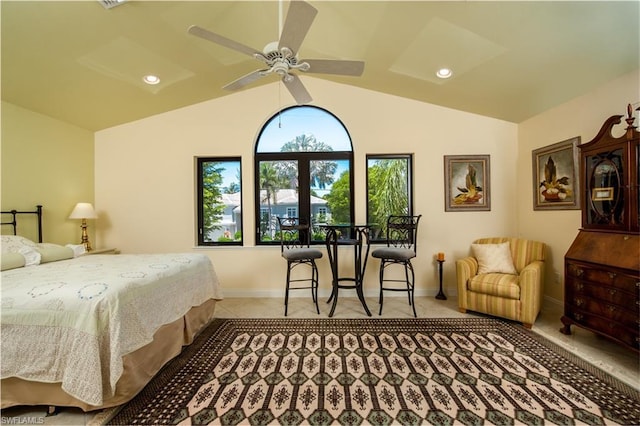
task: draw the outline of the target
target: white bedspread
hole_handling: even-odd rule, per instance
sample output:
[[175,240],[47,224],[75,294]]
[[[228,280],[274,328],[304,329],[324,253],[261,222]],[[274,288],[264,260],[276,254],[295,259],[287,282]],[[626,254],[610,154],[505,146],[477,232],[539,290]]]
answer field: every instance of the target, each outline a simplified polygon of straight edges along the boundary
[[191,307],[199,305],[209,299],[221,299],[222,295],[216,274],[209,258],[204,254],[175,254],[125,255],[94,255],[11,270],[2,272],[1,315],[1,378],[15,377],[42,382],[60,382],[67,393],[89,404],[100,405],[104,399],[112,396],[117,382],[123,371],[122,356],[134,351],[151,342],[155,331],[162,325],[180,319]]

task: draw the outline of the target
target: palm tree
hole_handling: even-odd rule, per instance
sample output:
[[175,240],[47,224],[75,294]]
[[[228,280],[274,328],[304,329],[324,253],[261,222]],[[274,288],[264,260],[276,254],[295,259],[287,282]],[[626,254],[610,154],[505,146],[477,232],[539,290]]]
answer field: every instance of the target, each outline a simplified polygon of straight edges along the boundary
[[[295,139],[284,144],[281,148],[281,152],[327,152],[334,151],[332,147],[324,142],[318,141],[314,135],[303,134],[295,137]],[[334,175],[337,169],[337,164],[333,161],[312,161],[310,165],[310,184],[322,190],[334,182]],[[289,175],[295,172],[297,176],[297,169],[294,164],[289,164],[290,162],[282,162],[287,164],[283,164],[282,172]]]
[[368,218],[369,221],[379,224],[381,232],[385,233],[387,218],[391,215],[408,215],[407,163],[403,160],[394,159],[390,160],[380,160],[374,166],[369,168],[369,192],[370,214],[373,217]]
[[273,230],[272,215],[271,202],[273,199],[273,204],[277,204],[277,192],[283,185],[283,180],[276,167],[274,167],[274,162],[265,161],[260,163],[260,189],[265,191],[265,197],[260,200],[261,204],[266,201],[268,208],[268,223],[267,223],[269,235],[273,236]]

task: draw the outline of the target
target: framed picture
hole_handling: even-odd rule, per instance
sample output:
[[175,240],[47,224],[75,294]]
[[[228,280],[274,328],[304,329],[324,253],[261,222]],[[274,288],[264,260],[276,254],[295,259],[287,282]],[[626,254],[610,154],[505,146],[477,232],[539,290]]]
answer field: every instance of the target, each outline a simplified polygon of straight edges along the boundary
[[578,146],[580,142],[580,137],[575,137],[570,139],[541,148],[532,151],[533,173],[533,204],[534,210],[561,210],[580,209],[579,168],[579,159]]
[[612,187],[603,187],[601,188],[593,188],[592,193],[592,200],[595,201],[610,201],[614,199],[614,188]]
[[445,184],[445,211],[490,211],[490,159],[489,155],[472,155],[468,156],[460,155],[444,156]]

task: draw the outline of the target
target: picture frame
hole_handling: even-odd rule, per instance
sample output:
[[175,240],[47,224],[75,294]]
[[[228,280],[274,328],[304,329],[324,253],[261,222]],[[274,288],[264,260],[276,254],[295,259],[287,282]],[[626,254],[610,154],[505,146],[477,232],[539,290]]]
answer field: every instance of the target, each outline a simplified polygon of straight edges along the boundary
[[490,184],[490,155],[444,155],[444,162],[445,194],[445,212],[478,211],[491,211]]
[[557,143],[533,150],[532,155],[533,183],[533,210],[575,210],[580,209],[580,198],[581,194],[579,178],[579,146],[581,138],[577,136]]
[[592,201],[612,201],[614,198],[614,187],[601,187],[599,188],[592,188]]

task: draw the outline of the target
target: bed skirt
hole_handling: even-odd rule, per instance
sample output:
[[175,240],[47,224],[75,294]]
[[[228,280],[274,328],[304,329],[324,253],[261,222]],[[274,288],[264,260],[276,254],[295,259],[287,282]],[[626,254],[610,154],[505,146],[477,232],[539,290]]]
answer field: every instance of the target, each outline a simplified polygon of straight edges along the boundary
[[117,383],[115,394],[109,398],[100,406],[90,405],[73,397],[62,390],[60,383],[46,383],[30,381],[14,377],[1,380],[1,408],[23,405],[33,406],[38,405],[69,407],[78,407],[85,411],[89,411],[121,405],[134,397],[168,361],[172,359],[181,352],[182,346],[191,344],[198,333],[210,322],[213,317],[216,300],[210,299],[201,305],[193,308],[181,318],[160,328],[154,335],[153,341],[147,345],[123,357],[124,371]]

